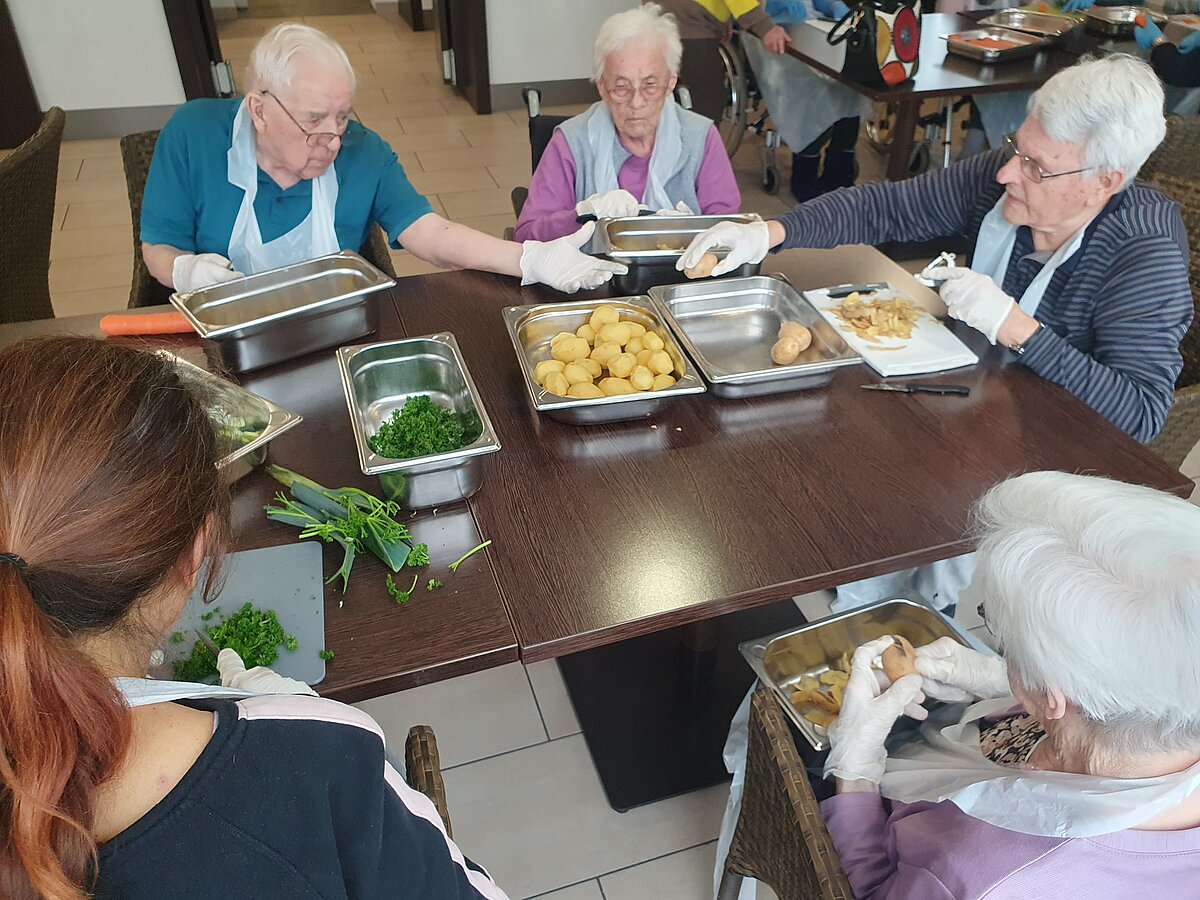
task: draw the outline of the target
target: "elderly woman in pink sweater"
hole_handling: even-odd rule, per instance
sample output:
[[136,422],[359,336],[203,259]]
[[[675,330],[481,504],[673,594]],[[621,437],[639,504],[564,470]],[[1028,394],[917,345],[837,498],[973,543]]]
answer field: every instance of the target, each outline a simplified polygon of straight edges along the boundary
[[[1200,655],[1194,646],[1200,630],[1200,507],[1150,489],[1089,477],[1043,472],[1013,478],[990,491],[980,503],[978,566],[970,589],[1006,656],[984,656],[947,638],[917,649],[917,670],[881,691],[869,662],[883,648],[875,641],[856,651],[841,716],[833,729],[825,776],[836,778],[837,794],[821,803],[829,830],[858,900],[1012,900],[1039,897],[1071,898],[1200,897]],[[922,740],[885,752],[884,741],[902,710],[913,712],[922,693],[953,702],[974,702],[945,708],[922,725]]]
[[641,210],[714,214],[738,212],[741,199],[729,160],[712,121],[682,108],[672,99],[683,51],[677,24],[652,2],[610,17],[601,27],[595,45],[593,77],[602,100],[558,127],[535,171],[516,228],[516,240],[547,240],[576,232],[580,214],[606,218],[636,215]]

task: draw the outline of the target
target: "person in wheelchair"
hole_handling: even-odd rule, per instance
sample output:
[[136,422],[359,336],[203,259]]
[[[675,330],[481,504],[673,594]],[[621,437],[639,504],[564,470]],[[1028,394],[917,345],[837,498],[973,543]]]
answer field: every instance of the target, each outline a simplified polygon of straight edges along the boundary
[[[916,649],[915,670],[892,683],[870,663],[892,640],[871,641],[855,651],[839,717],[832,727],[824,776],[836,779],[836,793],[820,806],[848,881],[859,900],[1194,897],[1200,848],[1200,663],[1193,644],[1200,620],[1200,510],[1186,500],[1145,487],[1061,472],[1034,472],[992,487],[976,507],[979,564],[968,592],[1005,656],[986,656],[947,637]],[[931,712],[917,734],[886,737],[904,710],[924,719],[921,693],[949,704]]]
[[516,240],[551,240],[576,232],[578,216],[609,218],[634,215],[643,210],[677,213],[716,214],[738,212],[742,200],[723,143],[712,121],[679,106],[672,98],[680,66],[681,40],[674,18],[653,2],[612,16],[602,25],[595,43],[593,77],[602,100],[557,127],[535,171],[515,231]]

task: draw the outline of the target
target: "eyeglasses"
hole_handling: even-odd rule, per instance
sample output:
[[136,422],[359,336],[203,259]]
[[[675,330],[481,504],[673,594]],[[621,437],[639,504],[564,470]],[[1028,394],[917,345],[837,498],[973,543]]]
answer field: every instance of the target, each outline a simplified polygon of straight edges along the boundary
[[614,85],[607,87],[607,91],[612,99],[622,104],[627,103],[639,92],[647,102],[653,102],[664,96],[667,90],[667,83],[652,81],[643,82],[640,86],[636,87],[628,81],[621,80]]
[[306,137],[306,142],[309,146],[322,147],[327,147],[334,139],[338,139],[345,143],[346,134],[351,117],[358,121],[358,117],[352,108],[350,112],[340,124],[340,130],[335,132],[310,132],[304,128],[276,96],[269,91],[263,90],[262,94],[272,97],[288,117]]
[[1036,160],[1020,152],[1012,134],[1006,134],[1003,138],[1003,149],[1005,153],[1005,164],[1013,158],[1018,158],[1020,162],[1020,169],[1025,178],[1034,183],[1040,183],[1047,179],[1090,171],[1093,167],[1086,167],[1062,172],[1052,173],[1046,172]]

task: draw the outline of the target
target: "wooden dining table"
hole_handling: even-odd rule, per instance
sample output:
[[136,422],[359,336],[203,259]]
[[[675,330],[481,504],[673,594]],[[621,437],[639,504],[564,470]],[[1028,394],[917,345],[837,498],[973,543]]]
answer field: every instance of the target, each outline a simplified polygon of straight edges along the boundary
[[[736,643],[802,622],[792,596],[968,552],[970,508],[986,490],[1004,477],[1041,468],[1090,473],[1186,494],[1193,483],[1056,385],[1043,380],[968,328],[955,330],[982,357],[979,366],[920,379],[967,385],[970,396],[900,395],[860,390],[878,379],[865,365],[842,368],[824,388],[733,401],[708,394],[680,398],[652,418],[594,426],[571,426],[537,414],[500,316],[505,307],[558,301],[563,295],[487,273],[459,272],[403,278],[380,299],[380,330],[363,341],[383,341],[447,331],[455,335],[503,449],[485,458],[483,487],[465,503],[420,512],[407,522],[417,540],[429,542],[435,578],[446,564],[485,539],[493,543],[445,580],[445,588],[397,607],[381,587],[385,569],[371,558],[359,559],[346,595],[326,587],[327,646],[336,653],[320,693],[344,700],[356,700],[508,662],[558,659],[610,802],[620,810],[723,778],[719,751],[731,713],[754,676],[737,655]],[[272,443],[273,460],[331,486],[347,484],[378,491],[378,482],[361,475],[332,349],[240,378],[249,389],[306,417],[303,424]],[[763,273],[781,272],[800,290],[850,282],[887,281],[927,305],[937,298],[872,247],[844,247],[833,250],[791,250],[769,257]],[[267,521],[261,511],[278,486],[262,471],[236,483],[234,511],[239,549],[295,541],[295,529]],[[0,345],[26,335],[56,332],[95,333],[96,316],[0,327]],[[197,338],[156,339],[198,362],[204,356]],[[338,553],[326,550],[326,572],[336,570]]]

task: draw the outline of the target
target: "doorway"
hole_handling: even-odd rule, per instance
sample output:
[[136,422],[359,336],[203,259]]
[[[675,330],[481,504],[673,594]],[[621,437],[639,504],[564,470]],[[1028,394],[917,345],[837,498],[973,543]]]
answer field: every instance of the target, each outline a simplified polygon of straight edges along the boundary
[[240,16],[250,18],[284,18],[295,19],[303,16],[373,14],[375,10],[369,0],[248,0],[248,6],[240,11]]

